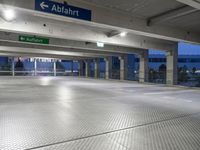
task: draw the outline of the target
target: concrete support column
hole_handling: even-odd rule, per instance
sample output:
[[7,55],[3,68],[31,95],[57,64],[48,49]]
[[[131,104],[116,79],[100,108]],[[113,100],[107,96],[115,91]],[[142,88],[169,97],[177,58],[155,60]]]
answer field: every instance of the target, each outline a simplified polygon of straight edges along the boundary
[[74,69],[74,63],[72,59],[71,64],[71,75],[73,76],[74,71],[73,67]]
[[100,70],[99,65],[100,67],[100,61],[98,57],[96,60],[95,58],[94,65],[94,72],[95,76],[94,74],[95,78],[99,78],[100,74]]
[[128,68],[127,70],[128,66],[128,59],[127,55],[123,55],[125,56],[121,56],[119,57],[120,63],[120,80],[124,80],[127,78],[127,74]]
[[81,59],[79,62],[79,76],[83,76],[84,74],[84,70],[83,72],[84,67],[83,69],[84,63]]
[[90,75],[90,62],[91,61],[87,60],[85,62],[85,76],[87,79]]
[[149,62],[148,54],[148,50],[144,50],[144,52],[143,53],[139,55],[140,59],[140,63],[139,74],[139,82],[144,83],[144,82],[148,82],[149,68],[148,64]]
[[14,57],[12,57],[12,76],[15,76],[15,68]]
[[57,73],[56,72],[56,61],[58,60],[54,59],[53,64],[53,72],[55,77]]
[[34,76],[37,76],[37,59],[35,57],[34,62]]
[[108,57],[104,59],[105,63],[105,79],[110,79],[111,74],[110,76],[110,74],[112,69],[112,57]]
[[167,52],[167,57],[166,55],[167,59],[167,72],[166,70],[167,74],[167,78],[166,81],[167,79],[167,84],[170,85],[176,85],[177,83],[178,70],[177,72],[178,68],[177,70],[178,65],[177,67],[178,55],[178,48],[175,49]]

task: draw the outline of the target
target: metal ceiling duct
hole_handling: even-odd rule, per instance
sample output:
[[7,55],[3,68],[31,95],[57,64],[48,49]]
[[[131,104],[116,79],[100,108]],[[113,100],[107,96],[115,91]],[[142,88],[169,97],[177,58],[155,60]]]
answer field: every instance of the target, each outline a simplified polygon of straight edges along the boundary
[[195,8],[198,9],[200,9],[200,0],[177,0],[177,1],[185,4]]

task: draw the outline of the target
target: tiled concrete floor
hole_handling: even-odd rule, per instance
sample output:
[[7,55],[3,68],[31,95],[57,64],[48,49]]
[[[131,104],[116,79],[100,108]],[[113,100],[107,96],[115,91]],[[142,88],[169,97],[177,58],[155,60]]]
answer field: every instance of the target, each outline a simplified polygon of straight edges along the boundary
[[67,77],[63,78],[43,77],[34,78],[28,77],[0,77],[0,150],[19,150],[23,149],[54,150],[200,150],[200,90],[160,86],[156,85],[144,85],[131,82],[125,82],[85,79],[73,78]]

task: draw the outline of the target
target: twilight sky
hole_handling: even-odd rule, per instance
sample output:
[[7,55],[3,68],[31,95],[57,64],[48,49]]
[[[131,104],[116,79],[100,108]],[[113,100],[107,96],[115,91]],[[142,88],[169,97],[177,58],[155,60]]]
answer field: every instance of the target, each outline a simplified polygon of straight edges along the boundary
[[[180,42],[179,45],[179,55],[200,55],[200,45],[197,45],[191,44]],[[160,51],[150,50],[150,54],[164,54],[164,53]]]

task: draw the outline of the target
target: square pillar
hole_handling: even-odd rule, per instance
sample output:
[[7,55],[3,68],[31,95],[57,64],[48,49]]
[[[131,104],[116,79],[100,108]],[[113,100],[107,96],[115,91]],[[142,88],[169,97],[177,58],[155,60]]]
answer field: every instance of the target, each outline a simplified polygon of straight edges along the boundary
[[79,76],[83,76],[84,74],[84,70],[83,72],[84,67],[83,69],[84,65],[84,63],[81,59],[79,62]]
[[55,77],[56,75],[56,61],[58,60],[54,59],[53,64],[53,71]]
[[127,70],[128,66],[128,59],[127,55],[123,55],[125,56],[121,56],[119,57],[120,63],[120,80],[124,80],[127,79],[127,74],[128,68]]
[[86,78],[90,77],[90,62],[91,61],[87,60],[85,62],[85,76]]
[[71,75],[73,76],[74,71],[73,67],[74,69],[74,61],[72,59],[71,64]]
[[34,76],[37,76],[37,59],[35,57],[34,62]]
[[178,48],[175,49],[167,52],[167,69],[166,74],[167,72],[167,78],[166,80],[168,85],[176,85],[177,83],[178,69],[176,68],[178,68],[177,64],[178,58]]
[[12,76],[15,76],[15,68],[14,57],[12,57]]
[[105,63],[105,79],[110,79],[111,74],[110,76],[110,74],[112,69],[112,57],[108,57],[104,59]]
[[100,63],[100,59],[98,58],[94,60],[94,72],[95,76],[94,74],[95,78],[99,78],[100,74],[100,67],[99,69]]
[[148,54],[148,50],[144,50],[139,56],[140,57],[140,61],[139,74],[139,82],[144,83],[144,82],[148,82],[149,68],[148,64],[149,62]]

